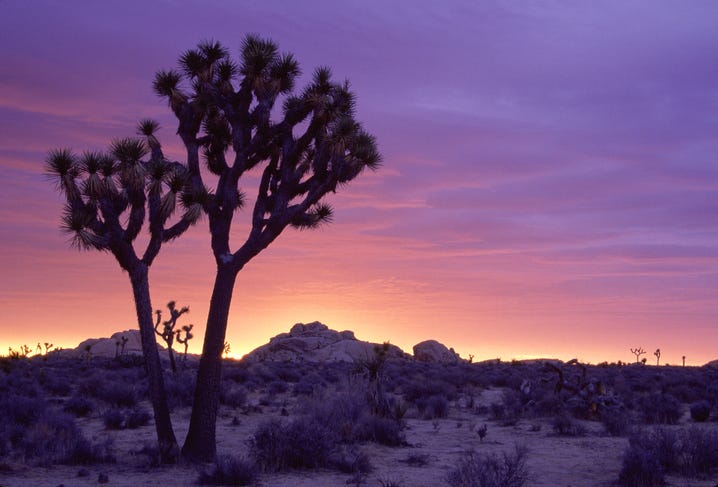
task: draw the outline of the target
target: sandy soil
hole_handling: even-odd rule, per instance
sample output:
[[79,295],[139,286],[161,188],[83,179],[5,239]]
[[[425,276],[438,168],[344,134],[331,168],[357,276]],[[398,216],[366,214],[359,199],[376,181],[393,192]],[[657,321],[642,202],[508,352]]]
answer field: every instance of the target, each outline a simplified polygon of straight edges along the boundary
[[[615,485],[627,439],[607,436],[599,423],[585,422],[588,433],[582,437],[559,437],[554,434],[550,424],[544,420],[521,421],[514,426],[502,427],[488,418],[459,407],[452,407],[448,418],[437,420],[407,419],[406,439],[410,446],[394,448],[368,443],[360,447],[369,455],[374,471],[365,478],[363,486],[399,485],[410,487],[446,486],[446,475],[466,450],[497,453],[513,449],[515,444],[525,445],[529,449],[527,464],[531,477],[527,485],[552,487],[607,486]],[[79,477],[78,472],[83,468],[75,466],[31,467],[11,464],[12,472],[0,472],[0,487],[20,487],[97,486],[100,473],[108,475],[110,486],[183,486],[196,485],[199,470],[194,466],[151,467],[146,457],[137,451],[154,441],[154,429],[151,425],[135,430],[105,431],[100,418],[78,420],[86,435],[96,441],[112,438],[117,464],[88,466],[89,476]],[[260,422],[280,415],[281,406],[269,406],[260,413],[245,415],[228,408],[221,409],[218,421],[218,452],[235,455],[247,453],[247,440]],[[288,474],[261,474],[259,485],[285,487],[345,486],[351,475],[333,471],[301,471]],[[189,420],[189,409],[174,411],[173,419],[178,440],[183,441]],[[702,480],[669,477],[669,486],[714,487],[718,478]],[[482,392],[479,402],[487,405],[495,401],[501,390],[489,389]],[[406,461],[410,455],[427,455],[428,465],[411,467]],[[488,424],[488,433],[482,442],[479,438],[475,427]],[[241,421],[237,427],[231,424],[235,416]]]

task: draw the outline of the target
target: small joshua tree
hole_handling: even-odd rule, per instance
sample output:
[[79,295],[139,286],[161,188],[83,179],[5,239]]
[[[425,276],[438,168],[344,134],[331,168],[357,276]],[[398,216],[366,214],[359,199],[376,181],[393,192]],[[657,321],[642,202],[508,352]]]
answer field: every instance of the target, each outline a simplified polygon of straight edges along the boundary
[[162,313],[160,310],[156,310],[156,314],[155,333],[161,337],[166,343],[171,366],[173,372],[176,372],[176,366],[173,349],[173,344],[175,337],[175,328],[177,321],[182,314],[189,312],[189,307],[185,306],[178,310],[175,301],[171,301],[167,304],[170,314],[170,318],[162,323],[163,327],[161,331],[159,328]]
[[230,343],[225,341],[224,343],[223,350],[222,352],[225,357],[226,358],[229,354],[231,351]]
[[683,367],[685,367],[685,363],[686,357],[684,354],[682,357],[682,363]]
[[[194,325],[193,324],[183,325],[182,330],[176,331],[176,339],[179,343],[184,345],[183,361],[186,361],[189,340],[190,340],[195,336],[191,332]],[[184,337],[182,337],[182,332],[184,332]]]
[[46,356],[49,352],[54,346],[53,344],[48,342],[44,342],[45,354]]
[[661,355],[661,351],[659,347],[654,353],[657,359],[657,367],[659,364]]
[[638,364],[640,360],[640,355],[642,355],[646,353],[647,352],[640,347],[636,348],[637,349],[632,348],[630,349],[631,353],[635,355],[636,357],[636,364]]

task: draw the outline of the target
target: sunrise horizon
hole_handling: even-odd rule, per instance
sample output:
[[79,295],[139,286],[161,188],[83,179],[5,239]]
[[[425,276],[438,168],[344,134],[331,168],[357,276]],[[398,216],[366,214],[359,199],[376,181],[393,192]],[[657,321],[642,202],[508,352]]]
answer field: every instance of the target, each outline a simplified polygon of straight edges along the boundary
[[[435,4],[431,2],[350,4],[316,1],[304,8],[273,1],[240,7],[187,2],[168,9],[166,3],[78,4],[70,6],[41,2],[0,2],[4,66],[0,94],[0,162],[7,182],[1,197],[0,353],[46,341],[67,349],[86,339],[138,328],[130,281],[110,253],[75,250],[59,227],[64,201],[44,171],[50,150],[105,151],[116,138],[134,136],[140,119],[155,118],[166,158],[184,163],[186,157],[173,112],[151,88],[156,71],[176,66],[178,56],[207,38],[223,43],[236,61],[245,35],[253,33],[276,41],[280,51],[294,54],[302,69],[295,91],[302,91],[319,65],[331,68],[335,80],[348,80],[356,97],[357,119],[376,140],[383,159],[378,171],[365,171],[326,200],[335,208],[332,222],[311,230],[288,229],[238,273],[226,335],[234,356],[241,356],[297,323],[319,321],[336,330],[351,329],[360,341],[391,342],[410,354],[413,344],[432,338],[474,360],[542,358],[590,362],[633,362],[630,348],[644,347],[650,365],[660,347],[662,364],[702,365],[718,358],[718,165],[714,162],[718,144],[718,70],[714,58],[718,4],[655,5],[651,2],[606,2],[601,8],[569,3],[513,5],[500,2]],[[180,324],[195,324],[190,353],[201,351],[216,268],[206,216],[182,236],[164,245],[149,273],[152,309],[163,309],[170,299],[191,309]],[[235,215],[230,245],[234,252],[247,236],[261,169],[242,177],[248,205]]]

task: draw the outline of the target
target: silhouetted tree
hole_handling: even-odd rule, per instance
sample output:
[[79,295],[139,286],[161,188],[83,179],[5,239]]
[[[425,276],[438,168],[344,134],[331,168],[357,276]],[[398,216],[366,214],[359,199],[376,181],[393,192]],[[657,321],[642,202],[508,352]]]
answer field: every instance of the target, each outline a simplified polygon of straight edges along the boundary
[[[139,325],[143,353],[149,380],[149,388],[162,462],[173,462],[178,456],[178,446],[173,432],[166,400],[162,371],[155,339],[148,277],[149,269],[163,244],[178,237],[201,216],[202,207],[196,200],[197,194],[186,184],[188,172],[181,164],[165,159],[159,142],[155,135],[159,127],[155,121],[145,120],[138,125],[138,133],[145,138],[125,138],[112,141],[108,153],[86,152],[79,156],[67,149],[52,150],[47,159],[46,170],[66,200],[60,229],[72,235],[72,245],[81,250],[96,250],[111,253],[130,278]],[[143,252],[137,253],[134,243],[146,222],[149,230],[149,238]],[[170,219],[177,208],[181,197],[182,215],[171,224]]]
[[631,353],[635,355],[636,357],[636,362],[638,365],[640,355],[642,355],[646,353],[647,352],[640,347],[639,347],[635,349],[632,348],[630,349]]
[[660,348],[658,348],[654,353],[657,359],[657,366],[659,365],[661,354]]
[[169,320],[164,321],[162,330],[159,329],[162,314],[160,310],[156,310],[156,320],[154,328],[156,334],[160,336],[166,343],[172,371],[177,372],[173,348],[173,344],[175,337],[175,332],[174,328],[179,317],[183,314],[189,312],[189,307],[183,307],[177,310],[175,301],[170,301],[167,305],[170,315]]
[[[225,48],[216,42],[204,42],[180,55],[179,70],[158,71],[154,83],[155,92],[166,99],[178,120],[178,133],[185,147],[191,187],[196,194],[203,194],[202,209],[208,215],[212,249],[217,267],[208,316],[189,431],[183,452],[189,459],[199,461],[213,460],[216,452],[215,435],[222,357],[232,293],[238,273],[249,261],[274,241],[287,226],[308,230],[331,220],[332,210],[323,200],[325,195],[350,182],[366,168],[375,169],[381,160],[374,140],[355,119],[355,98],[347,82],[335,83],[328,68],[317,68],[308,87],[296,95],[292,92],[300,71],[299,66],[292,54],[281,54],[273,42],[249,35],[243,42],[239,63],[234,62]],[[248,233],[236,249],[232,250],[229,243],[233,220],[244,199],[239,187],[239,180],[247,171],[259,168],[261,175]],[[200,160],[217,181],[214,192],[206,190]],[[278,120],[271,120],[272,113],[280,113]],[[282,109],[273,111],[279,99]]]
[[[186,356],[187,358],[189,340],[195,337],[191,332],[193,328],[194,324],[189,324],[183,326],[181,330],[176,331],[176,340],[180,343],[184,345],[183,361],[187,362],[186,361]],[[182,332],[184,332],[184,336],[182,336]]]

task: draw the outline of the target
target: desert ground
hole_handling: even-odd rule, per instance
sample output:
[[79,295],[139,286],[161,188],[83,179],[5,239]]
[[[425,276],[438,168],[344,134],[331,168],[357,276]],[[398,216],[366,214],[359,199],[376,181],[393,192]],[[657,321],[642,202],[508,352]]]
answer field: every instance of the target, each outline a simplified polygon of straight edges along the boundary
[[[410,358],[391,358],[372,363],[249,362],[227,360],[224,366],[217,441],[218,455],[252,473],[246,481],[226,478],[224,484],[214,475],[220,468],[214,465],[157,465],[154,429],[144,383],[144,371],[140,357],[65,357],[50,355],[0,359],[0,401],[3,413],[0,428],[0,486],[92,486],[102,483],[119,486],[220,484],[280,486],[554,486],[659,485],[683,486],[715,486],[718,481],[718,428],[714,422],[718,393],[717,368],[612,364],[590,365],[553,361],[460,363],[420,363]],[[179,371],[165,373],[176,436],[181,443],[188,428],[196,362],[179,360]],[[293,435],[302,451],[279,453],[260,431]],[[496,469],[494,477],[481,477],[480,470]],[[505,470],[508,465],[517,471],[511,480]]]

